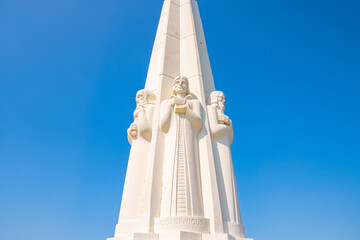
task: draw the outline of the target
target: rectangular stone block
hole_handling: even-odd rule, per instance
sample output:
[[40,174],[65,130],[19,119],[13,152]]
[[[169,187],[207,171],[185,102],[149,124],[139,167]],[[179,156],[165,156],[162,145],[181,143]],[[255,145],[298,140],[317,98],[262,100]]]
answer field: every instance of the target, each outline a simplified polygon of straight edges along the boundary
[[114,238],[107,238],[107,240],[159,240],[159,238],[158,234],[148,233],[135,233],[127,236],[125,236]]
[[228,234],[205,234],[202,236],[202,240],[238,240]]
[[226,234],[205,234],[202,236],[202,240],[252,240],[254,239],[244,238],[237,238],[230,236],[232,235]]
[[161,218],[155,219],[155,227],[154,225],[155,232],[160,233],[177,232],[181,233],[182,232],[187,233],[191,232],[194,233],[198,233],[202,234],[210,232],[210,223],[209,219],[204,218],[200,217],[171,217],[167,218]]
[[168,233],[161,233],[159,236],[159,240],[202,240],[202,236],[201,234],[186,232],[172,232]]

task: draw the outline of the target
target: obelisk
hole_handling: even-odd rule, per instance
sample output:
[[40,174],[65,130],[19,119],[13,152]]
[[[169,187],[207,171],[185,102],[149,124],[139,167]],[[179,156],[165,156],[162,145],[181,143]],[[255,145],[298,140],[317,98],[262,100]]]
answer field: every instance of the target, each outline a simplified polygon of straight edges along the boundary
[[241,240],[246,240],[239,208],[235,178],[230,147],[232,143],[233,135],[232,121],[224,112],[225,97],[221,91],[216,91],[210,65],[204,34],[197,3],[195,0],[165,0],[163,7],[152,53],[145,88],[137,93],[136,98],[137,107],[134,112],[134,121],[128,129],[128,137],[131,147],[123,193],[120,214],[114,237],[107,240]]

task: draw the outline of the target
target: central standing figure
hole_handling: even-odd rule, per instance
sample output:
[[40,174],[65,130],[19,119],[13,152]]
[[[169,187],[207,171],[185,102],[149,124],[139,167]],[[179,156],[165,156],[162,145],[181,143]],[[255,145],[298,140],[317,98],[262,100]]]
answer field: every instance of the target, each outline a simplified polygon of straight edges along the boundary
[[203,217],[202,197],[200,185],[199,160],[198,147],[198,135],[202,128],[202,110],[200,102],[189,92],[189,83],[186,77],[180,76],[174,79],[173,88],[173,94],[169,99],[164,101],[161,105],[160,125],[162,130],[166,135],[165,139],[164,164],[164,171],[161,210],[161,217]]

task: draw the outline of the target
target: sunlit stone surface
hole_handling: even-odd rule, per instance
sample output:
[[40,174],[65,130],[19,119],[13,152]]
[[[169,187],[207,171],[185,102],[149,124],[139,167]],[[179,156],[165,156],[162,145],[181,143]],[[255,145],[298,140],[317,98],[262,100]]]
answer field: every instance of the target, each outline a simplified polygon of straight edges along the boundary
[[224,112],[225,95],[220,91],[216,91],[210,65],[201,21],[197,3],[193,0],[165,0],[151,58],[145,89],[138,92],[136,96],[137,107],[134,113],[134,121],[128,129],[128,137],[131,147],[119,219],[114,237],[107,240],[245,240],[245,234],[241,219],[230,146],[233,138],[232,122]]

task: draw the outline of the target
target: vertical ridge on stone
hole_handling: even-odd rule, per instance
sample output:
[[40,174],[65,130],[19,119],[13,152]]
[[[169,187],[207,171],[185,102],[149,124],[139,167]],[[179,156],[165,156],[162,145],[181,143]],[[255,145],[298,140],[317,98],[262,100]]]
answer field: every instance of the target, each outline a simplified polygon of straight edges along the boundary
[[176,182],[177,180],[176,193],[176,212],[175,216],[186,216],[187,211],[186,190],[187,192],[186,180],[185,159],[184,135],[184,133],[183,119],[181,118],[180,118],[179,125],[179,134],[178,149],[177,156],[178,160],[177,167],[177,176]]
[[134,121],[128,130],[128,137],[131,147],[119,219],[115,232],[115,237],[108,240],[216,240],[245,240],[245,235],[240,213],[230,147],[232,143],[233,131],[231,119],[224,114],[224,94],[215,89],[203,28],[197,2],[193,0],[165,0],[161,14],[152,52],[144,90],[139,91],[136,97],[137,106],[134,112]]

